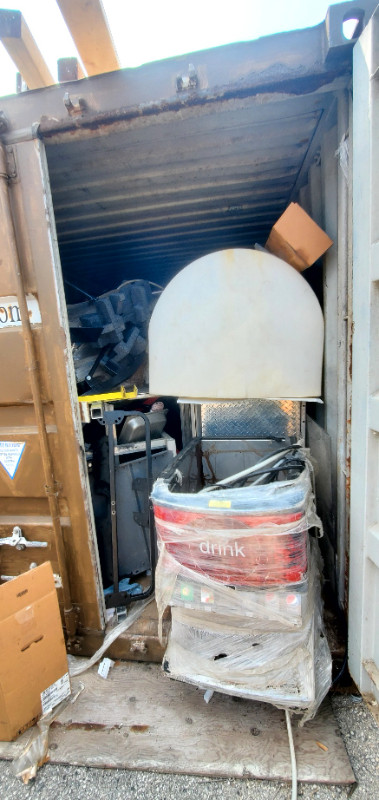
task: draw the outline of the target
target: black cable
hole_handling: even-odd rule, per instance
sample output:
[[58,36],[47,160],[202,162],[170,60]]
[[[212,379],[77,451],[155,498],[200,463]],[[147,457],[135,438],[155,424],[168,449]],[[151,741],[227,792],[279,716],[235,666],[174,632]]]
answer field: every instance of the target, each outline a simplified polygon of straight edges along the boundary
[[96,300],[95,299],[94,297],[82,289],[71,282],[67,279],[64,279],[64,283],[65,283],[74,289],[88,298],[92,301]]
[[[285,453],[288,455],[294,450],[300,449],[303,445],[297,444],[284,447],[270,454],[267,454],[258,461],[254,466],[250,468],[247,477],[252,477],[261,474],[267,474],[268,470],[260,473],[256,470],[260,463],[268,460],[272,461],[274,457]],[[227,489],[231,485],[243,479],[245,476],[240,473],[237,475],[231,475],[228,479],[224,479],[218,483],[216,483],[211,487],[205,489],[204,491],[223,489]],[[248,471],[244,470],[245,474]],[[274,463],[278,463],[276,460]]]
[[[234,482],[243,486],[250,480],[255,478],[259,476],[272,474],[279,473],[282,471],[288,471],[292,469],[303,470],[304,468],[304,462],[300,461],[296,461],[296,462],[288,464],[285,463],[280,466],[268,468],[260,471],[256,471],[248,475],[241,479],[238,479]],[[215,485],[215,488],[225,488],[223,485],[219,486]],[[227,486],[234,485],[233,482]]]
[[343,662],[339,671],[333,680],[331,684],[331,688],[335,686],[338,681],[340,680],[343,675],[347,665],[348,655],[348,651],[346,646],[345,654],[344,657]]

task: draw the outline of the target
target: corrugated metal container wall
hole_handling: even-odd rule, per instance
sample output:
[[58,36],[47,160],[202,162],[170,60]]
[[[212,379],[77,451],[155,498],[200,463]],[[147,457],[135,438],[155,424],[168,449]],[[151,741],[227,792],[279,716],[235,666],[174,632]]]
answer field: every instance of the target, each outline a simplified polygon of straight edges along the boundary
[[[3,168],[0,255],[3,265],[2,301],[4,308],[37,301],[40,315],[30,317],[31,327],[2,322],[0,345],[6,379],[1,392],[1,441],[26,444],[14,476],[1,469],[1,535],[9,537],[17,525],[29,540],[47,542],[47,548],[19,550],[2,547],[2,572],[18,574],[32,562],[50,558],[63,581],[62,602],[72,646],[80,653],[93,649],[105,623],[93,517],[85,465],[65,306],[64,280],[68,302],[82,299],[69,282],[95,295],[131,278],[143,278],[165,285],[184,265],[213,250],[264,244],[272,225],[291,200],[298,200],[336,243],[319,264],[304,273],[323,303],[326,328],[323,406],[310,407],[309,438],[319,463],[318,484],[319,505],[326,531],[325,557],[341,604],[346,604],[348,515],[350,486],[352,218],[350,139],[352,106],[351,83],[352,41],[345,40],[342,25],[349,16],[356,15],[359,33],[376,5],[367,1],[359,4],[345,3],[330,7],[326,21],[317,27],[238,44],[3,99]],[[63,103],[67,91],[72,102]]]

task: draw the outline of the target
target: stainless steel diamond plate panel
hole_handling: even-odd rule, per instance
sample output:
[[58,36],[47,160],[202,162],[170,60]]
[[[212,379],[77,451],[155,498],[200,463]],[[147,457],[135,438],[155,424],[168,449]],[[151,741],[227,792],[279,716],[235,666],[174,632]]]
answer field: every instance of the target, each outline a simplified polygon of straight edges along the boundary
[[214,438],[282,438],[292,436],[301,437],[301,402],[288,400],[280,401],[256,399],[256,400],[237,401],[214,403],[204,403],[201,407],[201,414],[202,436]]

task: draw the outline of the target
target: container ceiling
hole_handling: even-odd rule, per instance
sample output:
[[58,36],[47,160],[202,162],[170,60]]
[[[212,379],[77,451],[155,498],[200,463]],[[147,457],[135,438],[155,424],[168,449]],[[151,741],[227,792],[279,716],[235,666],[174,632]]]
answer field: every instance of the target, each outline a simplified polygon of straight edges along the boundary
[[165,285],[176,272],[196,258],[215,250],[233,247],[251,247],[256,242],[264,244],[272,225],[291,200],[316,132],[330,102],[330,96],[317,94],[262,104],[251,98],[231,100],[132,122],[114,131],[106,129],[98,136],[57,144],[46,144],[52,192],[63,271],[66,278],[92,294],[114,287],[123,280],[142,277]]

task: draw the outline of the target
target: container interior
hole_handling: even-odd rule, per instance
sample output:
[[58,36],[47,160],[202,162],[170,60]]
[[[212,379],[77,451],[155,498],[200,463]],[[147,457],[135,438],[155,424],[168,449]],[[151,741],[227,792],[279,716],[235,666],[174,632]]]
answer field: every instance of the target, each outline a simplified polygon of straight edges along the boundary
[[[326,535],[324,556],[330,577],[344,603],[343,568],[336,579],[336,559],[345,564],[346,490],[336,476],[346,470],[345,442],[348,363],[341,356],[341,347],[348,360],[348,331],[340,305],[346,302],[347,279],[339,273],[348,258],[347,238],[340,235],[349,223],[347,211],[350,196],[348,146],[351,106],[349,91],[351,76],[349,56],[329,62],[318,75],[314,64],[323,33],[321,27],[253,43],[257,59],[254,69],[249,65],[251,43],[230,46],[214,56],[216,66],[228,73],[225,91],[204,91],[201,102],[188,97],[176,103],[158,103],[147,116],[143,104],[128,113],[117,115],[67,133],[56,131],[44,135],[63,278],[68,304],[84,301],[83,291],[93,297],[114,289],[124,281],[139,279],[150,281],[158,293],[178,271],[195,259],[215,250],[264,245],[272,226],[291,201],[297,201],[336,243],[323,259],[302,273],[317,295],[324,312],[326,327],[323,404],[308,404],[307,412],[313,424],[309,441],[318,458],[317,492]],[[129,75],[131,96],[146,95],[146,85],[154,93],[154,64]],[[181,448],[180,420],[175,398],[171,398],[171,424],[177,444]],[[99,96],[93,95],[100,109],[107,77],[101,75]],[[301,79],[288,67],[290,54],[301,67]],[[140,375],[139,388],[148,390],[146,370]],[[207,86],[217,85],[217,69],[213,70]],[[162,71],[176,70],[176,63],[162,63]],[[285,69],[278,66],[278,53],[282,46]],[[120,74],[121,93],[125,91],[125,78]],[[336,395],[343,398],[340,410],[336,407]],[[305,66],[310,52],[312,64]],[[263,73],[256,72],[261,61]],[[245,76],[239,83],[238,71]]]
[[[161,113],[146,120],[134,119],[124,129],[83,136],[72,141],[45,140],[62,266],[68,302],[78,302],[84,298],[71,284],[95,296],[118,286],[122,281],[138,278],[153,281],[164,287],[178,271],[195,259],[213,251],[235,247],[252,247],[256,242],[264,245],[273,224],[307,181],[307,164],[312,163],[312,156],[321,121],[329,112],[334,96],[317,92],[298,97],[283,97],[262,104],[254,97],[237,98],[187,109],[179,113]],[[321,285],[316,270],[310,269],[305,276],[309,281],[312,274],[321,297]],[[316,222],[322,222],[320,207],[315,214]]]

